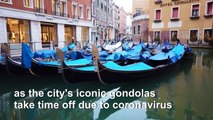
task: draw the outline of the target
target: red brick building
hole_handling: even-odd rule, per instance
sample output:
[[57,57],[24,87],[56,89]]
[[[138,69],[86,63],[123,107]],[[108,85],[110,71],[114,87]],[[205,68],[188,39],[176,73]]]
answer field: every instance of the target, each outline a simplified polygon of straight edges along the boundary
[[64,47],[66,42],[70,42],[72,38],[82,43],[88,40],[91,40],[91,29],[92,25],[91,18],[91,11],[92,0],[32,0],[0,0],[0,28],[1,26],[0,34],[1,38],[0,39],[0,43],[4,43],[7,42],[11,43],[32,42],[33,44],[34,50],[44,49],[42,48],[49,47],[49,42],[54,42],[56,46]]

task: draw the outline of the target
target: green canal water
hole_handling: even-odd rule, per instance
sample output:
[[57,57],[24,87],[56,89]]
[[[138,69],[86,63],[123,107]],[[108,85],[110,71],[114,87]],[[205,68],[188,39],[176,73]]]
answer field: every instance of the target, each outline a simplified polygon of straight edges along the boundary
[[[0,120],[105,120],[143,120],[147,119],[170,120],[213,120],[213,50],[201,49],[194,49],[195,56],[191,62],[189,60],[182,62],[179,66],[164,74],[151,79],[130,82],[112,85],[103,85],[97,81],[88,83],[70,84],[66,84],[60,76],[39,77],[23,76],[13,76],[3,72],[0,73]],[[47,108],[43,108],[41,109],[36,106],[38,102],[49,103],[56,103],[60,106],[65,103],[71,103],[75,102],[74,109],[72,105],[70,108],[61,107],[53,109]],[[16,102],[21,103],[25,102],[34,104],[36,108],[30,109],[15,109],[14,104]],[[48,97],[47,94],[50,91],[66,91],[63,97]],[[138,107],[130,106],[135,104],[142,105],[139,103],[147,104],[152,103],[156,104],[161,103],[161,107],[157,108],[153,106],[149,108],[143,107]],[[79,91],[87,93],[81,95],[89,95],[92,93],[101,93],[106,92],[102,96],[98,94],[88,97],[77,97]],[[44,93],[44,96],[29,96],[28,91],[33,90],[39,92]],[[137,95],[129,96],[120,96],[120,93],[126,93],[143,93],[142,95],[136,96]],[[162,105],[171,104],[172,108],[167,109]],[[24,96],[15,97],[17,91]],[[83,101],[85,104],[84,109],[79,106]],[[104,103],[106,108],[100,106],[100,102]],[[114,97],[112,93],[118,93]],[[91,104],[96,105],[93,109]],[[149,95],[154,92],[154,96]],[[116,104],[121,108],[116,108]]]

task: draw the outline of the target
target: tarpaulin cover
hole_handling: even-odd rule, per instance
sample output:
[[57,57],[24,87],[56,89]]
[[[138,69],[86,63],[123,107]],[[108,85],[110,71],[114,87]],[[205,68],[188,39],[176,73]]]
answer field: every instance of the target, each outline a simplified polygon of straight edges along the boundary
[[22,67],[26,68],[27,69],[31,68],[31,64],[33,55],[34,55],[30,49],[30,48],[27,44],[23,43],[22,44],[22,59],[21,64],[22,62]]

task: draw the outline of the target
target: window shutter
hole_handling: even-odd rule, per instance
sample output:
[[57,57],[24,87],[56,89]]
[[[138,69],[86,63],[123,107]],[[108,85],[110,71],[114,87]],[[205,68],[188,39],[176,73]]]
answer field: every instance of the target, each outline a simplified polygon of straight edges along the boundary
[[199,5],[193,5],[193,10],[199,10]]
[[213,14],[213,2],[209,2],[207,5],[207,14],[211,14],[209,15]]
[[160,20],[161,14],[161,10],[156,10],[156,20]]
[[173,9],[172,18],[178,18],[178,7],[174,8]]

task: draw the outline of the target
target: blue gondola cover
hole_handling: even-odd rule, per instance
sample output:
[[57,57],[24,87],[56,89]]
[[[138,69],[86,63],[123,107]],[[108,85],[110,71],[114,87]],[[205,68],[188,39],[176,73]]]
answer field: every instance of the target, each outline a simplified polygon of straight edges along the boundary
[[21,60],[22,67],[27,68],[25,69],[29,69],[31,66],[32,59],[33,55],[34,55],[30,49],[30,48],[27,44],[23,43],[22,44],[22,62]]

